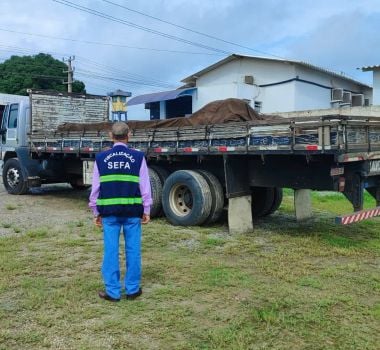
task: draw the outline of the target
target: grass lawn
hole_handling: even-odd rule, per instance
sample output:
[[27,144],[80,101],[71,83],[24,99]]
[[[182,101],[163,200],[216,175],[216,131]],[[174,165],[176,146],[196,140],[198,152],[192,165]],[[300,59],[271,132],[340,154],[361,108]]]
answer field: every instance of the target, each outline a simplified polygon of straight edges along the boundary
[[[301,224],[294,221],[292,191],[286,191],[280,211],[270,217],[257,221],[251,234],[230,236],[225,223],[209,227],[172,227],[163,219],[158,219],[144,227],[143,244],[143,296],[135,301],[123,300],[119,303],[109,303],[98,298],[97,291],[103,288],[100,273],[102,254],[102,233],[94,228],[90,213],[87,220],[69,221],[60,226],[54,225],[34,228],[0,238],[0,349],[285,349],[380,349],[380,218],[345,227],[334,225],[334,216],[352,211],[349,202],[338,194],[313,194],[314,219]],[[86,211],[87,197],[74,198],[79,211]],[[374,202],[366,196],[366,206],[374,206]],[[15,210],[11,205],[3,210]]]

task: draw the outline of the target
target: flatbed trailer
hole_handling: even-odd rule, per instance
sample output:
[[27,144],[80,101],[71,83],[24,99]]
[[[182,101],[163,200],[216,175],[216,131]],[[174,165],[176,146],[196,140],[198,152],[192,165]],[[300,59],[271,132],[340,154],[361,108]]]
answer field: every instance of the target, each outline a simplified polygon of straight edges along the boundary
[[[131,146],[146,152],[150,165],[170,171],[202,169],[216,176],[224,189],[225,196],[235,208],[229,208],[229,217],[230,225],[248,229],[251,225],[250,212],[255,216],[264,216],[272,213],[279,205],[279,188],[291,188],[295,190],[295,207],[297,218],[302,219],[310,216],[307,194],[304,190],[332,191],[341,192],[353,205],[354,213],[337,218],[337,222],[344,224],[360,221],[380,214],[380,118],[372,117],[350,117],[334,115],[326,115],[321,117],[290,118],[279,120],[246,122],[168,129],[134,130],[131,139]],[[175,183],[172,190],[163,185],[163,204],[168,216],[181,213],[181,205],[175,203]],[[376,199],[376,208],[363,212],[363,197],[365,189]],[[237,211],[245,214],[239,216],[235,225],[232,214]],[[245,223],[240,222],[248,217]]]
[[[274,118],[259,118],[255,120],[180,127],[139,126],[133,122],[128,146],[144,151],[149,167],[153,196],[152,216],[166,215],[169,221],[176,225],[196,225],[209,224],[218,220],[227,205],[230,231],[242,232],[252,230],[252,218],[269,215],[277,210],[282,201],[282,187],[295,189],[295,212],[298,220],[311,216],[309,190],[342,192],[353,205],[354,213],[337,218],[337,222],[347,224],[380,215],[380,118],[331,115],[325,115],[320,117]],[[30,92],[29,100],[10,104],[5,108],[1,124],[0,162],[3,166],[3,182],[8,192],[14,194],[27,193],[29,189],[46,183],[67,182],[77,189],[91,185],[92,171],[96,153],[113,146],[108,134],[112,122],[109,118],[109,99],[104,96],[60,93],[34,90]],[[365,189],[376,201],[376,207],[370,210],[363,211],[363,197]],[[74,128],[61,127],[71,123],[77,124]]]
[[[215,222],[219,218],[224,207],[228,205],[229,226],[231,231],[242,232],[252,229],[252,218],[269,215],[279,208],[282,198],[282,187],[295,189],[295,205],[296,217],[300,220],[310,216],[308,190],[331,191],[343,193],[353,206],[354,213],[337,218],[337,223],[346,224],[363,220],[380,214],[380,118],[326,115],[321,117],[289,118],[279,120],[242,122],[169,128],[148,128],[131,130],[129,146],[142,151],[146,154],[150,171],[154,202],[152,209],[153,216],[161,215],[163,211],[169,221],[176,225],[198,225]],[[90,184],[93,159],[95,153],[111,145],[106,131],[88,132],[84,129],[77,131],[72,131],[50,138],[31,138],[30,149],[32,153],[49,154],[68,152],[75,154],[84,161],[84,173]],[[364,190],[376,199],[376,207],[370,210],[363,211]]]

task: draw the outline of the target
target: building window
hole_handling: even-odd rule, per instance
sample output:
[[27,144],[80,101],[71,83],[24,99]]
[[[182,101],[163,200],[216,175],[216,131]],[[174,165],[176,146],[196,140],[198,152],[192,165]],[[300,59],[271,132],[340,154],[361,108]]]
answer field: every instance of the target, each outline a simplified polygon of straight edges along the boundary
[[260,101],[255,101],[254,104],[254,110],[259,113],[261,112],[262,108],[262,102]]

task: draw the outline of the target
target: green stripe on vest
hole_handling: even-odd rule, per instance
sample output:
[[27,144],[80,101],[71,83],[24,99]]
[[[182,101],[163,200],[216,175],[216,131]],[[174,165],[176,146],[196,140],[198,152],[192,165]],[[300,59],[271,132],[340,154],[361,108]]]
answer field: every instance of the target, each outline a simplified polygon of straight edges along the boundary
[[130,197],[128,198],[111,198],[101,199],[97,199],[96,204],[100,206],[115,205],[127,205],[142,204],[142,198],[137,197],[133,198],[134,197]]
[[100,181],[101,183],[108,182],[116,181],[125,182],[131,182],[138,183],[139,181],[139,176],[130,175],[126,175],[115,174],[111,175],[106,175],[100,176]]

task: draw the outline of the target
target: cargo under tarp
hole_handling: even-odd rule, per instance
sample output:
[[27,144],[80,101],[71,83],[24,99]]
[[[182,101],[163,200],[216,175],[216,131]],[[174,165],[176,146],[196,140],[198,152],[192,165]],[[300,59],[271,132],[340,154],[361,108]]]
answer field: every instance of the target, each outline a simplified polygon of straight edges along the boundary
[[[131,120],[127,122],[131,130],[140,129],[144,129],[167,128],[204,125],[221,124],[233,122],[246,121],[255,121],[272,120],[280,118],[280,117],[269,115],[259,114],[246,103],[242,100],[233,98],[223,100],[219,100],[209,103],[199,110],[188,117],[184,117],[161,120],[143,121]],[[101,123],[64,123],[58,127],[58,132],[83,131],[103,131],[110,130],[112,123],[110,122],[103,122]]]

